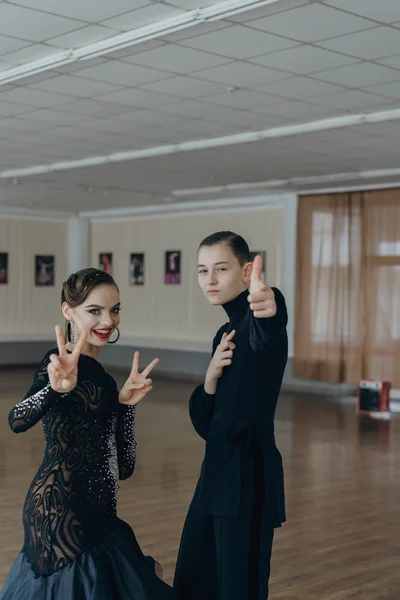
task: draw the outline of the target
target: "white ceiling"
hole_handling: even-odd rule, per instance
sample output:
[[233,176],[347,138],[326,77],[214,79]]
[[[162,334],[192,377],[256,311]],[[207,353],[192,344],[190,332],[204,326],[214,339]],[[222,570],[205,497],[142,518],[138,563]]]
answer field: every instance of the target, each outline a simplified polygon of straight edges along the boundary
[[[346,115],[400,109],[400,0],[279,0],[266,7],[246,11],[227,20],[201,24],[87,61],[78,61],[0,86],[0,173],[32,166],[197,140],[234,135]],[[173,190],[394,168],[399,167],[400,119],[218,147],[164,155],[87,168],[77,168],[44,175],[0,179],[0,208],[70,211],[93,210],[169,202]],[[51,57],[62,51],[81,47],[215,3],[211,0],[172,0],[168,2],[150,2],[146,0],[18,0],[11,2],[0,0],[0,74],[35,60]]]

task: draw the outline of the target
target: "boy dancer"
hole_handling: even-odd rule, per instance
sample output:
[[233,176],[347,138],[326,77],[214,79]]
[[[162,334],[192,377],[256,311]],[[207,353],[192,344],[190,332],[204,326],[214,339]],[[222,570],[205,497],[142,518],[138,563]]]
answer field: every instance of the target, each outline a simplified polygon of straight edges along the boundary
[[184,527],[175,576],[174,586],[181,600],[267,600],[274,530],[286,520],[285,513],[282,460],[274,439],[274,415],[287,358],[287,313],[284,299],[279,290],[271,288],[261,280],[262,259],[259,255],[251,264],[248,245],[242,237],[232,232],[218,232],[202,240],[198,254],[198,270],[199,284],[211,304],[224,307],[230,321],[219,329],[214,339],[212,358],[203,384],[195,389],[190,400],[190,416],[197,433],[206,440],[206,449],[200,477]]

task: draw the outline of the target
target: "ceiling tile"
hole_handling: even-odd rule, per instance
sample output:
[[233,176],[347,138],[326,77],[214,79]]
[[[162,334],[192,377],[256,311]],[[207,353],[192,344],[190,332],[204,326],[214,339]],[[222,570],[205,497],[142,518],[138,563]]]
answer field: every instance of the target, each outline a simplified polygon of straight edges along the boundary
[[0,61],[0,72],[2,72],[11,68],[12,65],[11,65],[8,63]]
[[339,9],[384,23],[392,23],[400,20],[400,4],[398,0],[383,0],[379,1],[375,0],[348,0],[325,0],[324,3],[333,7]]
[[55,16],[35,10],[31,10],[23,7],[10,4],[0,3],[0,35],[7,35],[37,42],[45,40],[50,32],[55,36],[60,35],[80,28],[85,25],[82,21],[67,19],[63,17]]
[[132,111],[131,107],[97,101],[92,99],[88,100],[84,99],[79,100],[59,105],[58,108],[60,110],[82,115],[96,117],[94,118],[109,117],[131,112]]
[[400,71],[388,68],[369,62],[364,62],[327,71],[313,74],[314,78],[344,86],[356,88],[360,88],[376,84],[400,80]]
[[386,97],[400,99],[400,73],[398,73],[398,77],[396,82],[388,83],[384,84],[376,85],[366,88],[366,91],[373,93],[379,94]]
[[313,3],[293,10],[253,21],[250,21],[246,24],[257,29],[305,42],[314,42],[318,40],[322,40],[375,27],[376,23],[318,4]]
[[13,51],[18,50],[31,44],[27,41],[1,35],[0,36],[0,56]]
[[[318,106],[304,102],[298,101],[293,101],[289,102],[282,102],[273,106],[264,107],[263,112],[265,114],[269,114],[286,118],[296,121],[311,120],[309,121],[335,116],[335,114],[342,114],[344,110],[336,110],[332,108]],[[256,112],[261,112],[260,106],[253,110]]]
[[101,41],[119,34],[119,32],[110,28],[97,25],[90,25],[88,26],[73,32],[60,36],[48,38],[47,42],[53,46],[63,49],[80,48],[86,45]]
[[318,43],[319,46],[335,51],[362,59],[371,60],[388,57],[399,53],[400,43],[400,30],[395,29],[388,27],[379,27],[374,29],[348,35]]
[[[103,59],[108,60],[106,59],[118,60],[122,59],[129,62],[134,55],[142,53],[157,47],[163,46],[167,43],[159,39],[155,39],[128,47],[118,51],[114,51],[107,54],[103,55]],[[130,61],[134,63],[134,60]]]
[[[15,87],[24,87],[49,79],[58,75],[58,73],[50,70],[46,71],[37,73],[33,75],[24,77],[19,79],[15,81]],[[3,88],[3,86],[0,86],[0,92]]]
[[[229,59],[213,54],[173,44],[169,44],[129,57],[130,62],[147,67],[164,70],[168,70],[178,74],[186,74],[227,63]],[[124,60],[128,60],[127,56]]]
[[157,110],[170,114],[185,117],[201,118],[205,119],[209,118],[211,120],[218,118],[226,112],[225,108],[221,106],[202,101],[192,100],[188,99],[177,103],[175,98],[175,103],[157,107]]
[[179,114],[171,114],[164,112],[157,112],[153,110],[136,110],[133,112],[125,113],[113,118],[119,121],[127,121],[142,125],[161,126],[170,126],[171,124],[179,122],[182,118]]
[[108,0],[85,0],[82,2],[65,2],[65,0],[14,0],[14,4],[18,4],[24,6],[54,14],[60,15],[77,19],[91,23],[96,23],[103,20],[132,10],[148,4],[148,0],[114,0],[111,2]]
[[[222,115],[217,116],[215,121],[231,124],[236,124],[238,123],[250,129],[257,130],[261,130],[272,127],[280,126],[290,122],[292,120],[287,117],[269,114],[266,112],[258,112],[258,108],[255,108],[253,113],[246,109],[239,110],[224,108]],[[269,111],[273,112],[275,107],[268,106]]]
[[215,137],[219,135],[228,135],[239,130],[242,131],[248,128],[242,124],[236,123],[235,125],[218,122],[211,122],[198,119],[191,119],[193,120],[184,121],[174,125],[175,129],[187,133],[196,133],[204,135],[204,137]]
[[152,69],[120,61],[107,61],[109,62],[92,67],[80,69],[74,73],[78,76],[84,78],[132,87],[160,80],[166,79],[172,75],[166,71]]
[[88,118],[86,116],[63,111],[59,110],[45,109],[41,109],[34,112],[29,112],[26,116],[22,116],[19,118],[27,118],[33,121],[38,121],[57,124],[57,126],[61,125],[65,125],[81,123],[83,121]]
[[6,54],[2,56],[2,60],[9,63],[11,67],[24,64],[28,62],[37,60],[60,54],[60,50],[57,48],[47,44],[33,44],[23,48]]
[[262,106],[274,105],[280,102],[279,98],[260,93],[253,90],[238,90],[233,93],[226,92],[224,93],[211,96],[204,98],[204,102],[208,102],[221,105],[244,110]]
[[389,67],[400,70],[400,54],[397,54],[397,55],[386,58],[380,59],[379,58],[377,62],[378,62]]
[[394,104],[394,100],[391,100],[378,95],[356,90],[350,90],[338,94],[334,94],[313,99],[313,103],[335,108],[341,108],[345,110],[361,110],[365,108],[377,109],[381,107],[383,108]]
[[290,47],[295,46],[296,42],[273,35],[237,25],[219,31],[206,34],[182,41],[182,45],[210,52],[224,56],[242,59],[260,55]]
[[45,123],[38,121],[33,121],[28,118],[24,119],[16,117],[12,118],[6,118],[1,120],[1,129],[9,129],[15,132],[39,132],[50,128],[53,126],[51,124]]
[[256,91],[264,92],[276,96],[293,99],[298,99],[313,98],[342,91],[343,87],[319,81],[305,77],[298,76],[280,81],[255,87]]
[[82,65],[84,64],[86,68],[97,65],[106,63],[108,59],[101,57],[97,57],[92,59],[83,61],[78,61],[66,64],[58,67],[53,70],[57,73],[73,73],[82,69]]
[[161,38],[159,38],[163,41],[170,43],[177,43],[183,40],[196,38],[204,34],[208,34],[231,26],[231,22],[219,20],[217,21],[202,23],[195,26],[197,27],[189,27],[168,35]]
[[213,5],[215,2],[215,0],[171,0],[169,3],[175,6],[182,8],[186,10],[190,10],[198,8],[203,8],[207,6]]
[[123,90],[109,94],[99,96],[97,99],[104,102],[115,103],[129,106],[132,109],[136,107],[139,108],[146,108],[163,105],[169,103],[176,102],[176,98],[170,95],[156,93],[144,90],[130,88],[130,89]]
[[[400,121],[391,121],[389,122],[385,122],[369,123],[357,126],[357,130],[360,134],[365,135],[377,136],[393,138],[396,140],[398,140],[400,136]],[[351,132],[353,128],[348,128]]]
[[290,10],[304,5],[309,4],[310,0],[281,0],[272,4],[256,9],[249,10],[234,16],[229,17],[229,21],[240,23],[243,23],[275,14]]
[[75,100],[73,96],[62,95],[34,89],[30,88],[16,88],[10,91],[2,92],[2,88],[0,86],[0,102],[6,101],[7,102],[13,102],[29,106],[46,107],[55,106],[59,104],[65,103],[68,99]]
[[268,54],[264,56],[259,56],[251,59],[251,62],[268,67],[305,75],[318,71],[326,70],[354,63],[358,61],[357,59],[309,45],[305,44],[293,48]]
[[0,116],[14,116],[18,115],[27,114],[37,109],[33,107],[24,106],[19,104],[12,104],[14,103],[0,101]]
[[167,94],[184,98],[198,98],[217,93],[223,90],[223,85],[196,79],[186,76],[177,76],[163,81],[147,84],[141,87],[150,91]]
[[194,77],[207,80],[243,88],[250,87],[270,81],[278,81],[290,77],[288,73],[251,64],[251,63],[237,61],[232,63],[194,73]]
[[108,118],[102,119],[97,118],[97,119],[90,120],[80,126],[93,130],[98,131],[103,131],[113,133],[119,133],[123,134],[134,130],[135,124],[132,122],[123,122]]
[[92,130],[87,127],[81,127],[77,128],[70,125],[53,128],[51,131],[46,133],[46,138],[49,139],[54,138],[54,143],[60,143],[60,137],[65,139],[64,144],[69,142],[69,140],[81,140],[84,142],[86,142],[96,138],[96,131]]
[[158,2],[157,3],[151,4],[116,17],[102,21],[102,25],[105,25],[109,27],[123,32],[135,29],[167,19],[171,18],[184,12],[182,9]]
[[85,79],[81,76],[65,75],[59,75],[55,77],[32,85],[31,88],[41,90],[52,92],[57,92],[61,94],[71,94],[77,97],[91,97],[96,95],[110,93],[118,90],[121,86],[110,84],[89,79]]

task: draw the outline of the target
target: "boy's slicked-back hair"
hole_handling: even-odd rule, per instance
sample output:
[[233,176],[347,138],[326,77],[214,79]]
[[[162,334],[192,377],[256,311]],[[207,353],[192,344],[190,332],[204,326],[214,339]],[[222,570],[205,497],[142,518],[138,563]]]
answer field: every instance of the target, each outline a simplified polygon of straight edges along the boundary
[[199,250],[203,247],[213,246],[219,244],[225,244],[230,248],[238,260],[240,265],[242,266],[250,261],[250,251],[247,243],[242,236],[230,231],[220,231],[212,234],[203,239],[199,246]]

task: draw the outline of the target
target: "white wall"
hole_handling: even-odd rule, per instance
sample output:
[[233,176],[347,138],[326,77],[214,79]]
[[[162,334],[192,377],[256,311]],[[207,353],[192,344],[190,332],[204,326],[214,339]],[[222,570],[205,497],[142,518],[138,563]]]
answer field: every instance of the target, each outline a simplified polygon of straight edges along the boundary
[[[0,342],[13,341],[54,340],[54,325],[62,322],[60,307],[61,284],[75,267],[82,268],[83,260],[97,266],[99,252],[114,252],[114,275],[120,287],[123,310],[121,316],[122,344],[138,344],[163,348],[194,349],[209,351],[211,339],[216,330],[226,319],[223,309],[209,306],[197,285],[196,252],[199,242],[207,235],[221,229],[231,229],[244,236],[253,250],[267,250],[267,281],[281,289],[286,297],[289,315],[294,315],[295,243],[297,199],[293,194],[197,203],[195,213],[192,204],[190,213],[184,205],[175,205],[173,210],[164,209],[162,214],[132,214],[99,218],[96,214],[81,220],[32,219],[0,217],[0,252],[9,252],[9,286],[0,286]],[[55,287],[34,287],[34,254],[54,254],[56,258]],[[165,250],[182,250],[182,285],[166,286],[163,282]],[[128,266],[130,252],[144,252],[146,256],[146,286],[128,286]],[[85,244],[79,242],[82,235],[90,240],[89,259]],[[293,326],[292,320],[289,325],[289,341],[292,348]]]
[[[67,221],[34,220],[0,217],[0,252],[8,252],[9,256],[8,272],[9,276],[9,285],[0,285],[0,341],[15,340],[54,338],[54,326],[58,323],[62,323],[62,317],[60,307],[60,293],[66,270]],[[35,287],[35,255],[55,255],[55,287]]]
[[[233,206],[209,203],[201,210],[194,212],[174,212],[169,214],[106,218],[93,221],[91,231],[91,264],[97,266],[99,252],[113,252],[113,274],[120,288],[123,307],[121,327],[121,343],[138,343],[166,348],[203,349],[209,351],[210,342],[217,328],[227,320],[223,309],[210,307],[197,285],[197,246],[204,237],[218,230],[229,229],[241,234],[248,242],[251,250],[265,250],[267,254],[267,279],[269,284],[279,287],[287,297],[289,311],[293,315],[295,232],[297,201],[294,195],[279,196],[236,200]],[[168,286],[163,283],[165,250],[182,250],[182,285]],[[130,252],[145,252],[145,286],[128,286],[128,265]]]

